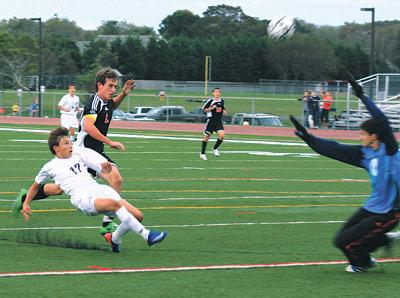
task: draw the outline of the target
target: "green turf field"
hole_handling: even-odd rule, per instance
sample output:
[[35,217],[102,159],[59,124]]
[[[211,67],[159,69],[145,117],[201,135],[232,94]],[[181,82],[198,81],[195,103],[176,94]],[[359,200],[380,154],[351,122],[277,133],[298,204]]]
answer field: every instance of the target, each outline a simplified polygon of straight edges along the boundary
[[[92,267],[113,269],[286,263],[291,262],[314,262],[344,260],[340,252],[331,245],[332,238],[343,221],[362,204],[370,189],[367,174],[362,170],[320,157],[309,155],[311,151],[295,138],[281,138],[228,135],[227,140],[237,140],[242,142],[224,142],[221,147],[221,157],[217,158],[208,153],[209,161],[201,161],[198,156],[201,134],[184,133],[111,130],[110,133],[123,133],[128,136],[112,139],[124,142],[127,152],[119,153],[106,148],[111,158],[117,162],[124,178],[123,196],[145,213],[145,226],[168,230],[169,234],[165,241],[151,248],[137,235],[129,234],[125,236],[121,254],[113,254],[98,233],[101,217],[88,217],[74,210],[65,195],[34,202],[32,206],[35,211],[30,221],[25,223],[22,218],[14,218],[8,210],[20,187],[29,187],[42,165],[52,157],[45,144],[33,140],[46,140],[47,134],[0,130],[0,156],[2,164],[0,176],[0,261],[2,273],[83,270],[99,270]],[[400,272],[400,263],[384,263],[367,273],[352,275],[344,271],[345,265],[330,265],[272,268],[176,271],[172,272],[121,273],[54,276],[33,276],[0,278],[0,297],[97,297],[101,296],[132,297],[394,297]],[[51,129],[44,126],[0,125],[1,128]],[[400,256],[400,250],[395,250],[394,257]]]

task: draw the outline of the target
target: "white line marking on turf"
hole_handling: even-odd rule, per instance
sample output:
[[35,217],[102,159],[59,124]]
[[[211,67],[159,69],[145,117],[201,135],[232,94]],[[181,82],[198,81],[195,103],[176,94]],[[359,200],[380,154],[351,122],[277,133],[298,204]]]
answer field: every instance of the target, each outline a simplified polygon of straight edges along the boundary
[[[56,271],[28,272],[14,272],[0,273],[0,278],[26,276],[40,276],[63,275],[73,275],[96,274],[119,273],[133,273],[156,272],[166,272],[187,271],[210,270],[246,269],[267,268],[284,268],[293,267],[316,266],[339,265],[349,263],[346,261],[340,260],[338,261],[325,261],[303,262],[290,262],[280,263],[258,264],[237,264],[215,265],[193,266],[166,267],[152,268],[124,268],[120,269],[108,268],[104,268],[88,270],[78,270]],[[400,258],[393,258],[389,259],[377,259],[378,263],[384,263],[399,262]]]
[[[142,135],[131,134],[111,133],[107,135],[110,137],[133,138],[146,139],[173,140],[194,141],[199,142],[200,138],[183,137],[167,136]],[[245,140],[232,139],[228,140],[224,140],[224,143],[237,143],[248,144],[271,145],[295,146],[303,147],[307,147],[308,145],[303,143],[297,142],[281,142],[277,141],[251,140]],[[1,128],[0,126],[0,131],[28,132],[43,133],[49,134],[50,130],[31,129],[13,128]],[[31,141],[36,141],[35,139]]]
[[[180,225],[176,224],[164,225],[157,225],[147,226],[150,228],[185,228],[208,227],[236,226],[264,225],[295,225],[318,224],[332,224],[343,223],[346,221],[336,221],[330,220],[328,221],[303,221],[281,222],[247,222],[225,223],[214,223],[186,224]],[[0,231],[12,231],[35,230],[63,230],[86,229],[99,229],[99,226],[85,226],[75,227],[35,227],[13,228],[0,228]]]

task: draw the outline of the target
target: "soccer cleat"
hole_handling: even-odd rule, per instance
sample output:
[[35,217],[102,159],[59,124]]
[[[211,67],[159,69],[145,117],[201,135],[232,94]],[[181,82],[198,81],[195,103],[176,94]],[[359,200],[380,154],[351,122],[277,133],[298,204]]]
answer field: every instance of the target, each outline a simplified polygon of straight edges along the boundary
[[22,209],[23,202],[26,196],[27,192],[27,190],[25,189],[21,189],[19,193],[12,206],[11,211],[14,216],[17,216],[21,213],[20,212]]
[[360,273],[365,272],[369,269],[377,266],[377,262],[375,258],[371,257],[370,259],[370,263],[368,266],[364,266],[348,265],[345,269],[346,272],[353,273]]
[[149,246],[151,246],[155,244],[160,242],[165,239],[165,237],[169,234],[165,231],[161,232],[153,230],[150,230],[148,237],[148,238],[147,242]]
[[112,241],[112,233],[106,233],[104,236],[105,241],[110,244],[113,252],[118,253],[121,251],[120,246],[120,244],[117,244]]
[[200,159],[206,161],[207,159],[206,155],[204,154],[200,154]]
[[103,225],[100,229],[100,234],[104,236],[107,233],[112,233],[118,228],[118,224],[115,223],[111,221],[112,222],[107,222],[103,223]]
[[213,152],[214,156],[219,157],[220,155],[219,150],[217,149],[213,149]]

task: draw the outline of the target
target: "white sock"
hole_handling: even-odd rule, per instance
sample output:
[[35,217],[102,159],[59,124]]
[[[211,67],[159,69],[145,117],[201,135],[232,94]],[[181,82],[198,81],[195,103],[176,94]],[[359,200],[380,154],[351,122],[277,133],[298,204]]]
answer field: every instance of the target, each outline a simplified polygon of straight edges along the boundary
[[121,222],[120,226],[117,229],[113,234],[113,242],[117,244],[121,242],[121,237],[125,234],[130,230],[141,236],[143,239],[147,241],[149,233],[149,229],[148,231],[133,215],[128,212],[126,208],[122,206],[116,213],[116,214],[118,218]]

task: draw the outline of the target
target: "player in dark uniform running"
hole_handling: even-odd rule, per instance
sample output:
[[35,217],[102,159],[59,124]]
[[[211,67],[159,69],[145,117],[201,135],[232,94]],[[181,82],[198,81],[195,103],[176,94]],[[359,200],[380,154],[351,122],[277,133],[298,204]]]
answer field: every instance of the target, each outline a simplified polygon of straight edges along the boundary
[[[122,178],[115,164],[104,152],[104,143],[108,145],[112,148],[124,151],[126,146],[119,142],[112,141],[106,136],[112,118],[113,110],[117,108],[128,94],[134,87],[134,80],[127,80],[122,89],[121,93],[113,98],[118,81],[118,77],[114,70],[110,68],[105,68],[96,73],[96,93],[90,97],[85,106],[75,146],[83,146],[91,149],[101,154],[113,164],[112,170],[106,174],[101,174],[99,177],[107,181],[109,185],[118,192],[121,192]],[[55,183],[47,183],[41,185],[34,200],[40,200],[52,195],[57,195],[63,192]],[[14,213],[18,214],[21,208],[26,195],[26,190],[22,189],[13,206]],[[112,220],[105,216],[103,220],[103,226],[107,229],[102,229],[102,233],[107,232],[112,229]],[[95,172],[90,169],[88,171],[95,175]]]
[[214,88],[212,91],[212,95],[213,97],[207,100],[203,107],[204,112],[207,114],[207,118],[206,127],[204,131],[204,136],[201,149],[200,158],[203,160],[208,160],[205,153],[207,144],[212,133],[217,131],[218,135],[218,139],[215,144],[213,148],[213,154],[218,157],[220,154],[218,148],[224,140],[225,134],[223,125],[222,120],[222,116],[226,114],[226,112],[223,99],[221,99],[221,88]]

